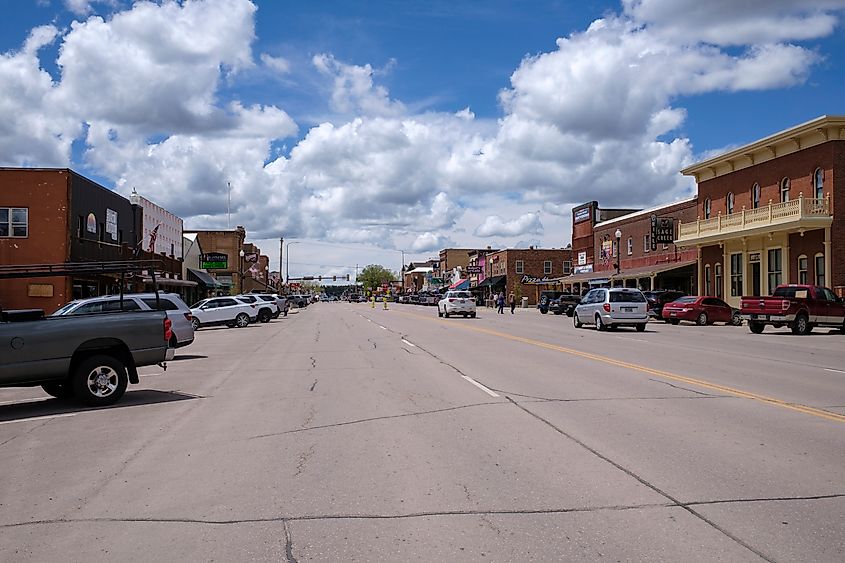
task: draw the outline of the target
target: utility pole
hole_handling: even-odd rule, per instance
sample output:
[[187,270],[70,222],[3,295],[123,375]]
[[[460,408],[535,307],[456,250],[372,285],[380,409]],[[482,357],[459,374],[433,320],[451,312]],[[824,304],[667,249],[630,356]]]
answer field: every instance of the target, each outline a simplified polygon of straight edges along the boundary
[[230,214],[231,198],[231,186],[230,182],[227,182],[227,229],[231,228]]
[[[284,238],[280,237],[279,263],[279,285],[281,286],[282,280],[283,280],[282,275],[282,268],[283,262],[282,260],[283,256],[283,252]],[[278,287],[277,290],[281,290],[282,287]]]

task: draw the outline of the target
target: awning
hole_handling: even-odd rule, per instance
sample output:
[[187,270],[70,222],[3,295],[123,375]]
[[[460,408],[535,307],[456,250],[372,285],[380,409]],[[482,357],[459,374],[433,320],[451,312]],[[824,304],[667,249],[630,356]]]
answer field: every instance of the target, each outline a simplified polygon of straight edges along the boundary
[[454,283],[449,286],[449,290],[461,290],[469,288],[469,279],[461,279]]
[[[155,281],[158,286],[183,287],[193,287],[198,286],[196,282],[178,279],[160,277],[156,277]],[[153,279],[148,276],[143,277],[143,282],[147,284],[153,284]]]
[[198,282],[208,288],[213,288],[222,287],[222,285],[213,277],[205,271],[187,268],[189,274],[196,278]]
[[486,278],[480,283],[476,286],[480,288],[483,287],[494,287],[505,283],[506,276],[502,275],[503,276],[495,276]]

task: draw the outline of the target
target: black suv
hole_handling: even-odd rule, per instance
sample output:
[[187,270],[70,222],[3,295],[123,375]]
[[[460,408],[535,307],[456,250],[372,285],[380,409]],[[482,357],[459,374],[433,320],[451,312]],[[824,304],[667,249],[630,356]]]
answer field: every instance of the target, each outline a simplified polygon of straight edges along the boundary
[[551,300],[555,299],[565,293],[562,291],[554,291],[548,290],[546,291],[541,291],[538,302],[537,306],[541,314],[547,314],[549,310],[549,305]]
[[655,317],[657,319],[662,319],[662,314],[663,306],[667,303],[674,301],[679,298],[688,295],[684,292],[675,290],[653,290],[643,292],[648,302],[648,310],[649,316]]

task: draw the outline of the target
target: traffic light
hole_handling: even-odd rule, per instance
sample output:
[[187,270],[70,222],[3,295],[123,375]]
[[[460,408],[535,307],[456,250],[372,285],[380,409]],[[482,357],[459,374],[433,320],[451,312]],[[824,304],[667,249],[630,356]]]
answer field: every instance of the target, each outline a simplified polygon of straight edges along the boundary
[[322,276],[320,276],[322,275],[318,276],[318,281],[322,281]]
[[332,277],[332,281],[336,281],[337,280],[337,276],[335,275],[333,276]]
[[349,281],[350,280],[350,276],[348,273],[346,276],[346,281]]

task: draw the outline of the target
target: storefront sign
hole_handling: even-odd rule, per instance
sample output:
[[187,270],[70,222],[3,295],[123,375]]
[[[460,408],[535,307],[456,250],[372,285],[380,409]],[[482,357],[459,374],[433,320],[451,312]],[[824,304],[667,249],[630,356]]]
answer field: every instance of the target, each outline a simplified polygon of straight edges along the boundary
[[472,274],[477,274],[482,273],[483,270],[481,266],[467,266],[466,271],[467,273]]
[[589,219],[591,215],[591,209],[593,209],[589,206],[585,207],[579,209],[575,211],[574,216],[574,222],[578,223]]
[[574,271],[575,275],[576,274],[590,273],[593,272],[593,267],[592,263],[587,265],[583,265],[575,266]]
[[651,215],[651,250],[656,250],[657,244],[669,244],[674,242],[674,219],[671,217],[658,217],[655,215]]
[[587,259],[587,255],[586,251],[582,251],[578,253],[578,265],[581,266],[586,265]]
[[749,253],[749,262],[752,263],[757,263],[761,262],[761,253],[757,252],[752,252],[754,253]]
[[54,297],[54,284],[28,284],[28,297]]
[[203,269],[228,269],[228,255],[224,253],[207,253],[201,255],[200,262],[200,267]]
[[118,239],[118,213],[111,209],[106,209],[106,220],[105,227],[106,233],[110,234],[111,238],[115,241],[119,240]]
[[561,283],[562,278],[558,277],[552,277],[546,276],[542,277],[536,277],[528,275],[524,275],[521,280],[521,284],[532,284],[536,285]]

